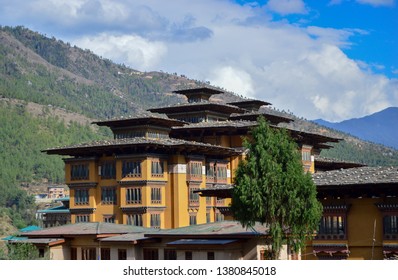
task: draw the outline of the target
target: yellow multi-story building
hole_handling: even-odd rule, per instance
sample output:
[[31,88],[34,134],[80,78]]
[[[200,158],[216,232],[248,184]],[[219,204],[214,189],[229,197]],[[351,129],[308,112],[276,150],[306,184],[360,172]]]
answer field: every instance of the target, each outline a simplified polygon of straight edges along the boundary
[[[225,104],[211,102],[210,97],[223,91],[206,87],[177,91],[187,97],[188,102],[174,106],[151,109],[146,113],[129,118],[95,122],[98,126],[108,126],[114,134],[114,139],[46,150],[47,154],[56,154],[70,157],[64,159],[66,183],[70,190],[70,204],[71,222],[105,222],[168,229],[229,219],[230,198],[200,197],[197,191],[229,186],[233,183],[233,174],[244,154],[242,138],[250,135],[250,129],[255,126],[257,117],[262,114],[274,126],[281,122],[291,122],[289,118],[268,112],[260,112],[259,108],[270,104],[257,100],[247,100]],[[314,155],[326,147],[325,143],[338,141],[337,139],[300,131],[289,130],[302,152],[304,169],[314,173]]]

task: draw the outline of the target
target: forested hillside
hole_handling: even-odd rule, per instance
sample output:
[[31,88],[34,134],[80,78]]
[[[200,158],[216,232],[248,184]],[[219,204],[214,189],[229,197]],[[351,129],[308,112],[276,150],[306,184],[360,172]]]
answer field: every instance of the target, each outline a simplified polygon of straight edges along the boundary
[[[183,75],[171,74],[160,72],[140,72],[125,66],[113,63],[94,54],[89,50],[83,50],[54,38],[50,38],[22,27],[0,27],[0,219],[0,223],[11,218],[14,226],[21,227],[34,221],[35,204],[32,197],[27,194],[26,187],[35,182],[43,182],[62,183],[64,179],[63,163],[60,157],[45,155],[41,150],[58,146],[91,141],[111,136],[108,130],[93,128],[89,120],[107,119],[114,117],[133,115],[136,111],[153,107],[158,107],[185,101],[182,97],[171,92],[176,89],[207,84],[206,82],[189,79]],[[348,140],[324,154],[339,159],[350,160],[372,165],[398,165],[398,151],[364,142],[352,137],[337,132],[337,136]],[[320,133],[332,132],[297,117],[292,127]],[[228,102],[242,99],[237,94],[227,93],[218,96],[213,101]]]
[[102,129],[96,131],[89,125],[83,125],[76,122],[65,123],[63,119],[49,115],[45,109],[40,116],[35,116],[28,112],[25,104],[13,104],[9,101],[2,99],[0,105],[0,217],[5,214],[11,218],[15,226],[22,227],[33,222],[36,208],[33,197],[28,195],[26,191],[19,186],[23,185],[27,188],[31,182],[49,181],[51,183],[61,183],[64,181],[63,162],[60,156],[48,156],[40,151],[60,145],[66,145],[110,137],[109,131]]

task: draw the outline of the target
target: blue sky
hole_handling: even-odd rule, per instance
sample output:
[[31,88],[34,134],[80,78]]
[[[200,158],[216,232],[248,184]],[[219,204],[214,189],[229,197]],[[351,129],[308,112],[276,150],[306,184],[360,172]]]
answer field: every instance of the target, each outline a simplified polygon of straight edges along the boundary
[[241,95],[270,102],[278,109],[290,111],[299,116],[309,119],[323,118],[332,122],[367,115],[392,106],[398,107],[398,0],[328,0],[324,1],[284,0],[245,1],[241,0],[175,0],[171,1],[149,0],[0,0],[0,24],[12,26],[22,25],[47,36],[52,36],[110,59],[118,63],[123,63],[141,71],[161,70],[165,72],[183,74],[191,78],[206,81]]

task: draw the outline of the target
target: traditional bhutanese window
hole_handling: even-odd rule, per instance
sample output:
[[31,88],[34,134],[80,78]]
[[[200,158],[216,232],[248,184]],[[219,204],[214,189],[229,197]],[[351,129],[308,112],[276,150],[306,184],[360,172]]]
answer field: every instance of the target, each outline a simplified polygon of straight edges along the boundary
[[164,170],[163,165],[164,164],[163,161],[157,160],[152,160],[151,165],[151,175],[154,177],[163,177],[164,173],[163,175]]
[[127,223],[128,225],[139,226],[143,226],[143,215],[141,214],[129,214],[127,217]]
[[154,204],[160,204],[162,199],[161,194],[161,188],[159,187],[152,187],[151,190],[151,203]]
[[158,249],[146,248],[144,248],[143,251],[143,259],[146,260],[158,260],[159,258]]
[[169,138],[169,134],[165,132],[155,131],[148,131],[147,134],[147,138],[154,139],[160,139]]
[[134,131],[120,132],[116,133],[115,136],[116,139],[136,138],[139,137],[145,137],[145,131],[141,130],[132,130]]
[[102,163],[101,170],[101,178],[104,179],[115,179],[116,177],[116,166],[114,161],[106,161]]
[[82,260],[96,260],[96,248],[83,248],[81,249],[82,255]]
[[79,214],[80,215],[76,215],[75,220],[76,223],[89,222],[90,222],[90,217],[89,215],[85,215]]
[[224,220],[224,216],[217,208],[215,211],[215,222],[225,221]]
[[227,181],[227,165],[225,164],[221,164],[217,163],[216,166],[216,178],[217,182],[222,182],[226,183]]
[[85,188],[81,189],[75,189],[74,192],[74,197],[75,205],[88,205],[89,203],[89,190]]
[[376,207],[382,212],[383,218],[383,239],[388,240],[397,240],[398,238],[398,204],[388,203],[375,203]]
[[178,118],[178,120],[187,122],[192,123],[197,123],[205,121],[205,116],[185,116],[187,117],[182,117]]
[[100,253],[101,251],[101,260],[111,260],[111,255],[110,248],[101,248]]
[[305,161],[311,161],[311,155],[310,151],[302,151],[302,160]]
[[389,234],[398,234],[398,216],[394,215],[388,215],[383,217],[383,227],[384,235]]
[[196,225],[197,223],[197,213],[195,212],[193,213],[189,213],[189,225]]
[[103,221],[106,223],[115,223],[115,216],[111,215],[104,215],[103,217]]
[[118,249],[118,260],[127,260],[127,250],[125,249]]
[[341,215],[329,215],[321,217],[321,220],[319,229],[318,234],[331,234],[329,235],[338,234],[345,234],[345,217]]
[[214,182],[215,176],[215,166],[214,162],[207,162],[205,166],[206,174],[206,181],[209,182]]
[[176,250],[172,249],[164,249],[164,260],[177,260],[177,255]]
[[195,191],[199,190],[199,187],[195,187],[189,186],[189,206],[199,206],[200,198],[199,193],[195,192]]
[[187,169],[189,178],[187,179],[190,180],[202,180],[202,162],[200,161],[191,161],[188,163],[188,167]]
[[71,180],[88,180],[89,178],[89,164],[85,163],[87,164],[72,164],[71,167]]
[[141,177],[141,161],[123,161],[122,166],[122,177]]
[[130,188],[126,188],[126,203],[129,204],[141,204],[142,202],[142,187],[132,187]]
[[110,204],[114,205],[117,204],[117,191],[115,187],[102,187],[101,190],[101,203],[104,204]]
[[211,217],[210,210],[207,210],[206,213],[206,223],[210,223],[211,221]]
[[160,228],[161,226],[161,214],[159,213],[152,213],[154,214],[150,214],[150,227],[155,228]]
[[314,239],[323,240],[341,240],[346,239],[347,221],[347,215],[350,205],[327,205],[323,207],[323,215],[320,221],[319,228],[317,235]]

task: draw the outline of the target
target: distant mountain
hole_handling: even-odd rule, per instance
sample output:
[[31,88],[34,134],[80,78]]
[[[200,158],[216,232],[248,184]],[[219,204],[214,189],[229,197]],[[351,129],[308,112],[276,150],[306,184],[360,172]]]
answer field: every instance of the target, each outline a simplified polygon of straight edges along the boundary
[[364,140],[380,144],[398,149],[398,107],[391,107],[368,116],[360,118],[355,118],[336,123],[330,122],[320,119],[314,121],[315,123],[350,134]]

